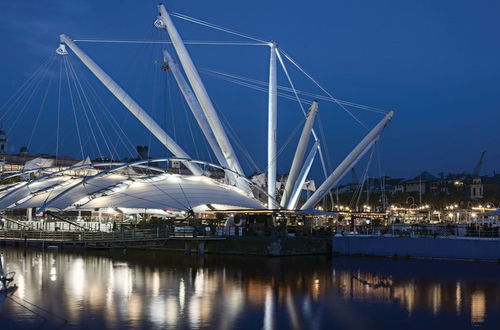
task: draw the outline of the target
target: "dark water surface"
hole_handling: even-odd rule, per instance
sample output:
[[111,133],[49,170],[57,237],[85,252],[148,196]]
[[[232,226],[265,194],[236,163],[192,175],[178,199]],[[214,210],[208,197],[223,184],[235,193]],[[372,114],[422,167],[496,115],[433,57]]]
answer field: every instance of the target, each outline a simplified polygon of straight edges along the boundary
[[278,259],[250,257],[212,256],[201,257],[151,251],[103,252],[46,252],[16,248],[4,248],[3,255],[5,269],[16,272],[15,281],[19,288],[11,298],[0,297],[0,329],[291,329],[458,329],[477,328],[500,329],[500,264],[484,263],[363,258],[294,257]]

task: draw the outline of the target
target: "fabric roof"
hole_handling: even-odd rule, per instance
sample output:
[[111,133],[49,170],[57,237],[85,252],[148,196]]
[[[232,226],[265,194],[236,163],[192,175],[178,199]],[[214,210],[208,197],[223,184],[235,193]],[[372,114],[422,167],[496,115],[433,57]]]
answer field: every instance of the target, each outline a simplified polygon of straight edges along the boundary
[[62,210],[73,209],[92,209],[110,207],[117,207],[147,209],[189,210],[207,204],[223,205],[229,209],[240,208],[262,208],[262,204],[257,200],[244,194],[241,190],[203,176],[168,174],[159,175],[154,178],[134,175],[129,172],[120,174],[103,172],[95,177],[76,177],[65,174],[34,180],[28,184],[20,183],[4,191],[0,191],[0,210],[8,209],[41,208]]

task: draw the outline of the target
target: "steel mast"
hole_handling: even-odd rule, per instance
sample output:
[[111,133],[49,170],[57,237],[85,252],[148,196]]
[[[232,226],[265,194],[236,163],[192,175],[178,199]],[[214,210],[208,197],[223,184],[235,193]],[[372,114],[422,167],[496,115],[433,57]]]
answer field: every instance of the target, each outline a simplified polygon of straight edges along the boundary
[[[212,130],[202,110],[200,105],[187,81],[185,79],[177,63],[166,49],[163,49],[164,62],[172,73],[189,107],[202,131],[217,159],[222,167],[228,168],[228,165],[224,156],[219,146]],[[234,173],[227,171],[228,176],[234,176]],[[230,181],[234,182],[234,178]]]
[[389,122],[393,118],[394,111],[390,110],[386,115],[365,137],[351,152],[320,186],[300,209],[303,210],[312,208],[322,200],[338,183],[369,149],[377,140],[381,131]]
[[304,184],[311,168],[313,162],[317,152],[320,146],[319,141],[316,141],[313,146],[308,155],[299,174],[292,191],[290,197],[288,204],[286,208],[290,210],[295,209],[301,192]]
[[[176,157],[180,158],[191,159],[191,157],[164,131],[128,94],[81,49],[66,35],[60,34],[60,40],[62,44],[56,52],[61,55],[67,54],[65,48],[61,46],[67,45],[77,56],[82,62],[104,85],[145,127]],[[201,175],[204,173],[198,165],[187,162],[183,162],[186,167],[195,175]]]
[[[229,168],[244,177],[244,173],[214,107],[206,89],[192,60],[183,42],[164,5],[161,4],[157,6],[159,14],[158,19],[163,23],[163,27],[167,30],[173,45],[179,57],[181,64],[199,102],[207,120],[226,159]],[[238,176],[235,183],[239,187],[250,194],[251,190],[247,182]]]
[[315,117],[318,111],[318,104],[315,100],[311,105],[311,106],[307,115],[305,124],[302,131],[299,142],[297,146],[296,150],[290,170],[283,193],[280,203],[282,207],[286,207],[288,203],[293,192],[293,189],[296,183],[303,161],[306,149],[309,142],[310,137],[314,122]]
[[273,41],[270,45],[270,55],[269,78],[268,105],[268,155],[267,168],[268,170],[267,175],[268,209],[276,209],[278,206],[275,201],[276,193],[276,175],[277,161],[276,157],[277,143],[277,67],[276,52],[277,44]]

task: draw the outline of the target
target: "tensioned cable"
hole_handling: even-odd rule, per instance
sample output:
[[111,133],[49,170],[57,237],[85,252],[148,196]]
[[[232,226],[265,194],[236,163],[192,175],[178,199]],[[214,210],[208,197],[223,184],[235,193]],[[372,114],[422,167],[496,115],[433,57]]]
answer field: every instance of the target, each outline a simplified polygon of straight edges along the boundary
[[[28,88],[33,82],[48,65],[53,58],[53,54],[52,56],[50,56],[27,78],[21,85],[7,100],[0,108],[0,111],[3,111],[14,99],[14,104],[16,104],[21,97]],[[0,121],[4,119],[2,118],[7,114],[5,113],[0,117]]]
[[196,141],[195,140],[193,131],[190,118],[188,112],[186,105],[183,98],[181,97],[180,96],[182,106],[185,116],[186,121],[190,134],[195,151],[195,152],[197,159],[200,159],[200,157]]
[[189,16],[184,14],[173,12],[170,15],[178,18],[184,20],[197,24],[201,25],[217,30],[242,37],[247,39],[256,41],[264,44],[269,45],[269,42],[263,40],[252,36],[248,35],[220,26]]
[[53,81],[53,76],[49,81],[45,90],[45,92],[43,96],[42,101],[39,108],[38,114],[37,114],[33,128],[31,132],[27,147],[28,147],[29,150],[31,147],[31,143],[36,130],[40,119],[43,108],[44,108],[48,93]]
[[333,100],[345,111],[362,126],[366,129],[368,130],[370,129],[353,114],[341,104],[337,102],[336,98],[332,96],[332,94],[327,91],[321,84],[308,73],[290,56],[284,51],[280,48],[276,50],[278,54],[281,53],[298,69],[326,94]]
[[66,57],[63,57],[64,61],[65,68],[65,72],[67,80],[68,88],[71,102],[73,110],[74,119],[75,121],[75,125],[77,133],[78,141],[79,142],[82,159],[84,159],[85,158],[83,150],[82,142],[78,123],[73,95],[69,78],[68,71],[68,66]]
[[[88,108],[95,122],[99,132],[109,153],[112,158],[113,156],[108,144],[107,139],[104,134],[100,124],[96,117],[96,116],[88,98],[78,75],[77,74],[75,69],[73,65],[70,60],[70,67],[77,82],[83,96],[86,102]],[[94,138],[97,145],[97,141],[94,135]],[[99,146],[97,146],[99,151],[100,150]],[[101,157],[103,156],[101,153]],[[90,121],[89,124],[90,126]]]
[[[84,82],[93,95],[95,100],[100,104],[106,119],[107,119],[118,138],[116,144],[113,145],[113,149],[115,154],[117,154],[116,148],[119,142],[123,143],[122,144],[129,153],[132,158],[135,155],[134,150],[134,146],[127,135],[122,128],[122,127],[114,117],[108,107],[104,102],[85,75],[82,75]],[[128,110],[126,114],[129,114]],[[127,142],[128,144],[124,143]]]
[[97,148],[98,153],[101,158],[103,158],[103,155],[99,146],[99,144],[95,135],[94,130],[90,122],[81,93],[78,87],[76,75],[72,69],[72,64],[69,58],[68,61],[68,65],[71,78],[72,76],[72,81],[81,106],[82,107],[82,111],[89,127],[91,135]]
[[177,141],[177,133],[174,108],[172,100],[172,86],[171,80],[169,75],[167,75],[166,78],[167,91],[168,95],[168,100],[167,100],[170,113],[171,117],[171,121],[173,133],[174,141]]
[[31,102],[32,99],[39,87],[42,81],[42,79],[47,73],[51,68],[53,63],[54,63],[55,57],[51,56],[49,63],[37,77],[38,81],[35,83],[34,81],[34,86],[31,90],[28,97],[24,100],[20,101],[20,105],[24,103],[25,104],[21,106],[21,109],[12,124],[10,128],[10,129],[7,130],[7,134],[11,133],[10,132],[15,126],[20,117],[23,115]]
[[223,112],[218,110],[219,108],[215,103],[215,109],[222,119],[222,123],[229,136],[247,159],[247,160],[255,170],[260,171],[260,170],[254,159],[252,157],[241,141],[227,118]]
[[[305,117],[307,116],[307,115],[303,106],[301,103],[293,83],[286,67],[282,59],[280,52],[276,48],[276,54],[279,61],[285,73],[290,85],[294,92],[294,94],[298,102]],[[319,152],[321,164],[323,168],[324,176],[325,174],[325,180],[328,176],[326,166],[323,155],[322,154],[322,146],[320,143],[320,146],[318,150]],[[319,140],[315,132],[314,128],[313,129],[312,127],[311,132],[316,143]]]
[[[111,114],[109,109],[101,98],[96,91],[91,83],[86,78],[83,74],[83,80],[86,85],[88,89],[92,94],[94,98],[100,105],[103,112],[104,116],[108,121],[115,134],[117,135],[117,142],[113,147],[113,154],[118,154],[116,150],[118,142],[122,142],[122,144],[132,157],[134,156],[134,146],[130,140],[127,134],[125,134],[122,128]],[[124,143],[128,141],[128,144]]]
[[[269,43],[261,39],[257,38],[238,32],[217,25],[186,15],[173,12],[171,15],[178,18],[194,23],[208,27],[214,29],[235,35],[245,38],[263,43],[269,46]],[[277,48],[276,53],[283,67],[284,65],[279,52],[283,52],[283,55],[303,73],[324,92],[333,100],[336,101],[336,99],[324,88],[310,75],[294,60],[287,53],[283,51],[279,48]],[[361,125],[368,130],[370,130],[362,122],[340,103],[336,102],[338,105],[352,117]],[[302,107],[300,100],[299,103]],[[285,72],[287,70],[284,68]]]
[[[239,80],[226,77],[213,75],[209,73],[204,72],[203,73],[231,83],[259,91],[264,92],[268,95],[268,88],[266,88],[262,87]],[[285,93],[279,92],[278,91],[277,95],[282,98],[287,99],[294,101],[298,100],[293,96]],[[300,101],[304,104],[309,105],[313,102],[311,100],[300,98]]]
[[380,184],[381,195],[382,199],[383,208],[385,211],[386,207],[386,202],[385,181],[385,176],[383,176],[381,162],[380,147],[379,143],[379,139],[375,144],[377,156],[378,168]]
[[[351,199],[351,201],[349,205],[351,207],[358,206],[362,193],[368,173],[369,167],[370,167],[374,152],[374,148],[372,147],[369,159],[365,168],[361,179],[361,183],[357,189],[356,190]],[[354,199],[356,199],[356,204],[354,204]]]
[[64,60],[60,59],[59,82],[58,80],[58,94],[57,113],[56,134],[56,143],[55,158],[56,164],[58,159],[59,145],[60,123],[60,119],[61,101],[62,77],[62,69],[63,61]]
[[[94,118],[96,122],[98,129],[100,128],[94,114],[93,113],[92,106],[86,94],[82,84],[75,68],[70,58],[66,61],[68,62],[68,66],[75,90],[80,101],[81,106],[92,134],[94,142],[98,149],[100,157],[104,157],[99,147],[96,136],[95,137],[94,131],[87,114],[86,107],[90,111]],[[104,140],[105,144],[107,142]],[[85,99],[85,104],[84,102]]]
[[[166,40],[131,40],[109,39],[74,39],[74,42],[100,43],[111,43],[134,44],[172,44],[172,41]],[[214,41],[192,40],[186,40],[182,42],[187,45],[209,45],[232,46],[268,46],[268,44],[258,43],[245,42],[227,41]]]
[[[72,63],[70,62],[72,71],[80,90],[86,102],[88,109],[90,112],[100,134],[104,142],[105,146],[109,153],[111,158],[113,158],[113,154],[110,149],[109,145],[107,136],[105,136],[104,131],[99,122],[91,104],[84,89],[81,81]],[[98,143],[93,132],[93,129],[91,128],[96,144]],[[98,150],[102,158],[103,156],[100,150],[99,146],[97,145]],[[86,115],[88,123],[90,127],[90,122]],[[84,112],[85,110],[84,104],[82,104]]]
[[[248,84],[248,87],[257,89],[268,92],[268,88],[269,84],[267,82],[249,78],[233,74],[226,73],[214,70],[201,68],[199,71],[205,74],[221,79],[228,81],[235,82],[240,80],[248,83],[252,83],[255,85]],[[336,99],[338,103],[355,108],[374,112],[384,114],[388,112],[385,110],[370,106],[360,104],[340,99]],[[315,99],[322,100],[334,103],[337,103],[329,97],[299,90],[296,90],[297,94],[312,97]],[[293,92],[293,90],[287,87],[278,85],[276,89],[281,90],[288,92]],[[280,94],[285,95],[291,98],[291,96],[287,94]],[[306,102],[307,100],[301,99],[302,102]],[[311,101],[307,101],[307,103],[311,103]],[[263,86],[263,87],[256,86],[258,85]]]
[[[292,88],[295,97],[305,117],[307,117],[307,112],[306,112],[298,95],[297,91],[285,65],[279,52],[276,49],[276,54],[279,61],[283,69],[291,88]],[[314,137],[315,141],[319,140],[318,139],[314,131],[312,129],[312,133]]]

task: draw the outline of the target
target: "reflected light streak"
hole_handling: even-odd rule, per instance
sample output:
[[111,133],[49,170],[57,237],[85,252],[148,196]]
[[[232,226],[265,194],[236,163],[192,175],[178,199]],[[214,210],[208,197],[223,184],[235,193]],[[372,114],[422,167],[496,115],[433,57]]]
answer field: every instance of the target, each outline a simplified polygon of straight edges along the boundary
[[186,292],[185,291],[185,287],[184,280],[181,278],[179,286],[179,302],[180,312],[182,313],[184,312],[185,304],[185,296]]
[[218,328],[221,330],[230,329],[234,328],[234,322],[239,314],[243,310],[244,300],[244,295],[240,287],[232,287],[229,293],[224,300],[224,309],[225,313]]
[[272,288],[268,286],[265,297],[264,316],[264,324],[263,329],[266,330],[270,330],[274,329],[274,301],[273,297]]
[[156,296],[157,297],[153,297],[150,301],[150,308],[149,312],[151,321],[155,324],[155,326],[159,328],[163,328],[166,321],[165,305],[166,305],[164,300],[162,297]]
[[79,257],[74,260],[70,267],[69,275],[70,283],[70,287],[72,295],[78,299],[82,299],[84,297],[85,279],[85,269],[84,265],[85,265],[83,258]]
[[299,314],[296,307],[294,302],[293,297],[292,291],[288,287],[286,298],[286,304],[289,317],[290,318],[293,329],[301,329],[299,318]]
[[461,289],[460,282],[458,282],[456,283],[455,296],[455,302],[456,312],[457,316],[461,314],[461,310],[462,294]]
[[201,319],[200,314],[200,309],[201,305],[199,296],[193,295],[190,300],[189,303],[189,318],[190,324],[189,324],[191,328],[199,328]]
[[482,325],[483,322],[484,324],[486,313],[486,302],[485,293],[482,291],[476,291],[472,293],[471,298],[471,322],[476,326]]
[[50,280],[54,282],[55,281],[57,280],[57,271],[56,267],[52,266],[51,265],[49,276],[50,274]]
[[152,275],[152,295],[155,297],[159,295],[160,287],[160,276],[158,271],[154,271]]
[[177,301],[175,297],[174,296],[170,296],[166,298],[165,309],[165,321],[168,327],[170,328],[174,328],[177,326],[178,320],[178,316],[179,314]]
[[437,284],[432,287],[432,306],[433,314],[434,316],[438,315],[441,309],[441,285],[439,284]]

